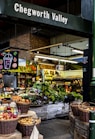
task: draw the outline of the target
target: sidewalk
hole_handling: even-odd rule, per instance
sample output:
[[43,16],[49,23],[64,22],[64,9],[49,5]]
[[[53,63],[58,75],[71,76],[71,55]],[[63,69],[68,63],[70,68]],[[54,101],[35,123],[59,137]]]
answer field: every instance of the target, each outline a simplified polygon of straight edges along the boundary
[[65,119],[60,118],[62,119],[56,118],[58,119],[54,119],[43,121],[42,120],[40,127],[39,126],[39,131],[44,137],[44,139],[73,139],[70,133],[70,124],[69,120]]

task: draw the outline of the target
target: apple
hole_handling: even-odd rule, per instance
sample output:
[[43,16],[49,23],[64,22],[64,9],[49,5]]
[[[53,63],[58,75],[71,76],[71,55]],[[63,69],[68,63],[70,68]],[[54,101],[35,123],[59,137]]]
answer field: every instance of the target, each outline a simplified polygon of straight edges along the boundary
[[13,118],[18,118],[16,117],[18,116],[13,114]]

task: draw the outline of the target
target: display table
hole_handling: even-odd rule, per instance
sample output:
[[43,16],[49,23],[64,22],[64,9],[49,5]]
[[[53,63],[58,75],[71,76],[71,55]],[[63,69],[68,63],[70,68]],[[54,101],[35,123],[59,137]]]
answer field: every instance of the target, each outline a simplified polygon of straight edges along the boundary
[[22,139],[22,135],[19,131],[15,131],[13,134],[5,135],[0,135],[0,139]]
[[39,118],[40,116],[42,120],[44,120],[51,119],[56,117],[56,115],[61,114],[69,113],[69,104],[67,103],[57,102],[59,103],[51,104],[47,104],[40,107],[30,107],[30,110],[35,111]]
[[[8,135],[0,135],[0,139],[30,139],[30,137],[28,136],[26,137],[22,137],[22,135],[19,131],[15,131],[15,133]],[[39,134],[39,135],[38,139],[43,139],[43,135]]]
[[[38,139],[43,139],[43,135],[39,134],[39,135]],[[30,139],[30,137],[24,137],[21,139]]]

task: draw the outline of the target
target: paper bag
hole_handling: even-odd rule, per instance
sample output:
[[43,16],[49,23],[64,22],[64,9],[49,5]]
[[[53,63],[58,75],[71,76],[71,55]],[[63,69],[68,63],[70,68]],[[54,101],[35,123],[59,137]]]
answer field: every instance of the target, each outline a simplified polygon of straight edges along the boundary
[[39,135],[39,132],[36,126],[37,125],[35,125],[31,134],[30,139],[38,139]]

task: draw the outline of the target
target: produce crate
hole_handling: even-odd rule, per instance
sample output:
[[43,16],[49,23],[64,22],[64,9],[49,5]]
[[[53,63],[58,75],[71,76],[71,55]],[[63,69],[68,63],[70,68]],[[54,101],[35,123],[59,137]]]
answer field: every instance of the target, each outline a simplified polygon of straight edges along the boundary
[[15,119],[4,120],[0,120],[0,134],[10,134],[15,132],[18,120],[18,118],[13,118]]

